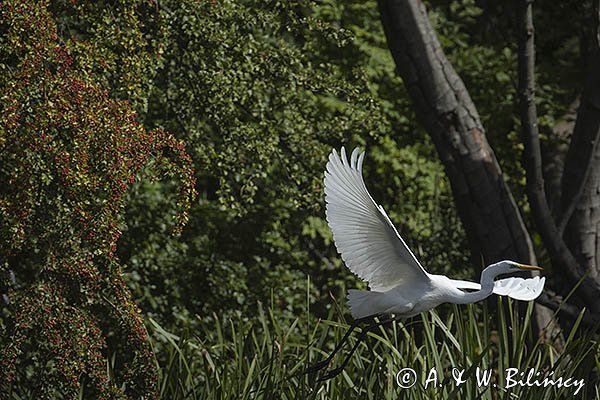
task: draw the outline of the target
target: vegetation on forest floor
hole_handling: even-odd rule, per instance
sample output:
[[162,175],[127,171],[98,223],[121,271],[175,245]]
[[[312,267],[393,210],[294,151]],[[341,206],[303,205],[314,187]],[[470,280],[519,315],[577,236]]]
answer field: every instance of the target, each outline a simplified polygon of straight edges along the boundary
[[[565,398],[577,392],[579,398],[590,399],[599,397],[597,371],[599,367],[600,347],[593,335],[583,333],[579,318],[566,333],[565,353],[558,354],[552,345],[532,336],[532,303],[519,313],[518,303],[509,300],[504,307],[498,297],[498,314],[488,311],[487,303],[466,306],[446,305],[408,320],[395,322],[368,334],[368,340],[361,343],[344,371],[337,378],[319,383],[314,375],[308,375],[303,372],[315,362],[326,357],[349,327],[339,307],[324,320],[316,319],[309,312],[296,318],[278,316],[277,307],[259,305],[258,318],[221,318],[215,315],[207,324],[200,321],[200,330],[176,335],[165,330],[152,319],[150,323],[155,350],[160,360],[161,399],[314,399],[329,400],[354,398],[369,399],[499,399],[552,399]],[[572,378],[570,387],[554,384],[538,387],[535,381],[543,383],[545,379]],[[357,330],[345,350],[339,353],[330,369],[339,364],[358,335]],[[531,384],[518,384],[519,380],[526,382],[530,370],[534,370]],[[572,384],[573,380],[584,381],[580,389]],[[399,387],[405,378],[404,385],[415,384],[408,388]],[[404,368],[415,370],[414,376],[408,371]],[[484,381],[487,372],[491,380]]]

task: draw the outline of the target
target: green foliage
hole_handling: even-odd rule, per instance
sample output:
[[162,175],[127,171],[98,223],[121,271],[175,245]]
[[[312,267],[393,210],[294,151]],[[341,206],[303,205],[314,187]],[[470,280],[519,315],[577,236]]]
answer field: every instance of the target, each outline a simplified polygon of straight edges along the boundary
[[321,61],[324,46],[344,48],[346,39],[341,30],[330,27],[303,15],[304,11],[298,4],[283,2],[249,2],[223,2],[218,6],[203,2],[182,2],[166,3],[165,18],[170,36],[165,56],[165,65],[158,77],[153,99],[154,103],[147,117],[148,123],[167,127],[187,137],[203,176],[216,177],[218,181],[204,189],[207,198],[217,197],[220,206],[240,216],[246,215],[259,200],[259,196],[277,198],[294,198],[293,207],[312,206],[319,200],[320,181],[313,176],[310,161],[324,157],[329,149],[325,144],[338,142],[353,135],[364,138],[378,131],[377,110],[363,91],[364,79],[355,73],[347,80],[334,61]]
[[79,71],[97,82],[104,88],[110,91],[112,97],[119,100],[128,100],[136,111],[146,111],[147,103],[147,96],[157,68],[161,65],[164,48],[164,26],[157,8],[158,4],[152,1],[89,2],[67,1],[52,1],[47,5],[55,20],[59,36],[68,41],[71,54],[77,59]]
[[[161,398],[168,399],[326,399],[331,400],[352,398],[385,399],[409,398],[414,399],[487,399],[508,398],[531,399],[553,399],[571,397],[577,388],[554,386],[517,386],[506,388],[506,370],[511,367],[527,374],[532,368],[537,379],[543,379],[543,374],[553,373],[553,377],[584,379],[586,383],[578,394],[579,398],[596,398],[599,394],[594,370],[599,367],[600,345],[588,334],[583,334],[577,322],[568,333],[565,353],[558,355],[550,344],[532,338],[531,321],[533,307],[531,302],[524,315],[519,315],[514,304],[509,304],[510,314],[491,315],[483,303],[479,305],[442,307],[403,323],[397,322],[368,334],[366,342],[361,343],[342,375],[323,383],[318,383],[314,374],[304,374],[306,368],[326,356],[349,327],[346,323],[333,320],[317,320],[309,315],[291,318],[280,315],[277,306],[259,307],[258,318],[252,322],[236,318],[220,318],[202,325],[196,337],[185,334],[178,336],[166,331],[154,321],[152,327],[156,350],[168,360],[161,368]],[[416,385],[403,390],[397,383],[396,375],[402,368],[412,368],[416,373]],[[492,371],[489,385],[478,385],[477,368]],[[453,367],[464,371],[461,385],[457,385],[453,377]],[[437,372],[436,384],[425,384],[433,367]],[[346,354],[341,352],[330,368],[334,368]],[[349,345],[355,344],[356,332]]]
[[[146,125],[162,127],[185,139],[198,171],[200,199],[190,214],[190,221],[180,238],[174,240],[165,235],[165,213],[172,205],[159,186],[141,184],[134,189],[128,209],[126,230],[120,242],[119,256],[128,267],[127,278],[142,308],[164,325],[195,323],[194,313],[211,320],[213,312],[255,314],[255,303],[268,297],[272,289],[280,307],[295,315],[302,310],[303,291],[299,283],[307,272],[314,277],[313,293],[323,300],[329,291],[344,296],[345,286],[360,284],[343,266],[331,243],[331,233],[324,220],[322,180],[328,153],[332,147],[362,145],[369,152],[364,166],[369,188],[402,228],[402,234],[412,243],[424,243],[418,255],[437,271],[466,263],[464,233],[460,230],[445,177],[430,143],[422,132],[416,131],[416,122],[408,123],[411,108],[388,53],[374,4],[349,3],[265,2],[252,1],[219,3],[183,1],[163,3],[167,36],[163,67],[159,70],[144,120]],[[325,316],[327,304],[315,304],[314,311]],[[349,23],[346,29],[338,27],[341,16]]]
[[[320,260],[304,232],[307,218],[322,213],[322,168],[332,144],[344,142],[353,135],[364,138],[380,130],[377,110],[359,84],[346,80],[337,64],[321,62],[324,41],[330,47],[342,48],[345,39],[339,30],[304,15],[307,10],[296,3],[224,2],[217,6],[202,2],[175,2],[165,4],[164,19],[168,25],[169,38],[164,65],[158,76],[146,122],[149,126],[162,126],[186,138],[199,174],[201,200],[195,207],[181,245],[152,234],[160,230],[160,214],[169,201],[157,199],[153,223],[146,218],[143,204],[133,204],[123,245],[124,260],[135,269],[135,286],[151,307],[152,299],[143,293],[145,287],[163,287],[164,283],[171,284],[152,309],[159,311],[182,305],[177,314],[196,313],[209,316],[212,310],[243,309],[266,295],[268,288],[274,287],[284,307],[292,308],[298,295],[295,287],[299,272],[319,267]],[[171,261],[166,268],[138,269],[139,264],[155,264],[156,250],[161,254],[168,250]]]
[[[139,172],[148,167],[179,182],[179,203],[171,226],[179,230],[187,219],[187,210],[194,195],[194,180],[191,162],[182,142],[162,130],[147,131],[139,124],[129,103],[112,99],[88,65],[95,56],[93,46],[60,36],[53,16],[47,3],[23,2],[3,2],[0,9],[2,17],[1,79],[0,152],[0,283],[5,295],[0,323],[0,377],[2,396],[37,398],[73,398],[83,390],[96,398],[147,398],[155,395],[156,373],[154,359],[140,314],[127,289],[115,252],[122,225],[126,194]],[[107,376],[106,359],[115,356],[113,376]]]

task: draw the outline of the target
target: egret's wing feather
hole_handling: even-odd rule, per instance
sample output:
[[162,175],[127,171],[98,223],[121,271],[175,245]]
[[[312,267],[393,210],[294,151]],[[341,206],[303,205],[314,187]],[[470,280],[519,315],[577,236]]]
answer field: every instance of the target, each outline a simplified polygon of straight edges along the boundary
[[536,299],[542,292],[545,284],[545,277],[536,276],[536,277],[526,279],[515,277],[498,280],[494,284],[494,293],[501,295],[508,296],[515,299],[527,301]]
[[359,153],[357,147],[353,152],[349,162],[342,146],[340,157],[334,149],[329,157],[325,173],[326,217],[333,234],[335,245],[349,269],[363,279],[369,282],[371,290],[383,292],[401,284],[414,282],[420,280],[429,280],[429,276],[400,236],[382,207],[376,204],[367,190],[362,175],[362,165],[365,153]]
[[[536,276],[532,278],[525,278],[513,277],[497,280],[494,283],[493,293],[498,295],[511,297],[512,299],[527,301],[533,300],[539,296],[543,290],[545,283],[545,277]],[[450,280],[457,288],[462,289],[480,290],[481,287],[479,283],[467,281],[455,280]]]

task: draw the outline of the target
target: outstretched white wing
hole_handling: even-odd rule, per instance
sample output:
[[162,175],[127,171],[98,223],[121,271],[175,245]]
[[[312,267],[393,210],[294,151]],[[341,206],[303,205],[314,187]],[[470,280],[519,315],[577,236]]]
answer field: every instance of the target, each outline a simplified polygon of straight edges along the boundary
[[[494,283],[493,293],[498,295],[510,297],[517,300],[528,301],[533,300],[539,296],[542,292],[545,284],[545,277],[534,276],[536,277],[524,279],[526,278],[513,277],[497,280]],[[467,289],[480,290],[481,288],[480,284],[475,282],[456,280],[450,280],[458,289]]]
[[362,175],[362,165],[365,153],[358,154],[358,147],[353,151],[349,162],[344,147],[341,148],[341,158],[334,149],[330,154],[325,173],[326,214],[328,223],[333,232],[334,241],[337,249],[350,270],[369,283],[371,290],[383,292],[399,285],[409,285],[429,281],[429,276],[419,263],[398,233],[383,208],[375,203],[366,188]]
[[526,279],[517,277],[502,279],[494,282],[494,293],[499,295],[506,296],[519,300],[530,301],[528,300],[533,300],[539,296],[542,292],[545,284],[545,277],[534,276],[536,277]]

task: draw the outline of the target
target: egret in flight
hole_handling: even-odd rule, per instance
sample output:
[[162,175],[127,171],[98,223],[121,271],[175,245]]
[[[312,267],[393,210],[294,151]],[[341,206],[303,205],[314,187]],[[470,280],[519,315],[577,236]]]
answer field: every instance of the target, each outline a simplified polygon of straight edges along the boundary
[[480,283],[451,279],[443,275],[430,274],[421,265],[399,234],[382,206],[376,203],[367,190],[362,175],[362,167],[365,153],[354,148],[349,161],[343,146],[340,155],[334,150],[330,153],[324,178],[327,221],[332,231],[335,245],[347,267],[360,278],[368,282],[370,291],[349,289],[348,302],[354,321],[342,340],[328,358],[316,364],[309,371],[319,370],[328,365],[355,327],[363,321],[385,317],[363,329],[358,340],[341,367],[330,372],[320,379],[328,379],[340,373],[361,341],[369,331],[382,324],[391,320],[410,317],[431,309],[443,303],[467,304],[477,302],[489,297],[492,293],[520,300],[530,301],[538,297],[543,290],[545,278],[535,277],[526,279],[515,277],[496,280],[499,275],[531,270],[541,270],[542,268],[511,261],[501,261],[490,265],[482,271]]

